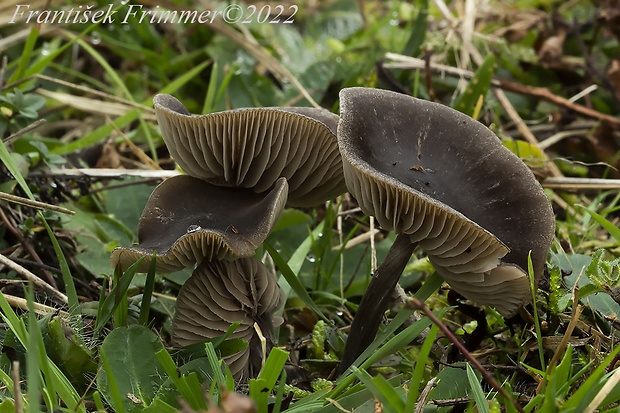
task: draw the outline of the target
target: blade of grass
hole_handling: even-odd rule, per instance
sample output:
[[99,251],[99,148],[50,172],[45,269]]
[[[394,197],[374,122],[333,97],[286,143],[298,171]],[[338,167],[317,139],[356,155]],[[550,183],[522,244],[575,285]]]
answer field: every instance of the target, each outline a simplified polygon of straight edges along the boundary
[[468,362],[466,365],[467,378],[471,388],[478,412],[483,413],[489,413],[490,411],[489,406],[483,391],[481,384],[475,374]]
[[[64,145],[58,146],[50,150],[50,154],[61,155],[70,153],[94,144],[101,141],[110,135],[115,128],[110,124],[106,124],[91,132],[81,138]],[[139,109],[133,109],[125,114],[117,118],[112,121],[117,128],[121,129],[137,119],[140,113]]]
[[[86,411],[83,405],[78,405],[80,396],[66,377],[50,359],[44,353],[39,353],[39,357],[45,357],[45,361],[39,359],[39,365],[45,365],[46,362],[49,366],[49,377],[53,382],[53,386],[62,401],[72,410],[86,413]],[[0,291],[0,308],[2,311],[1,317],[15,335],[27,352],[29,349],[29,344],[28,333],[24,323],[15,313],[2,293]]]
[[275,346],[270,353],[257,379],[253,379],[249,381],[249,385],[250,397],[257,403],[258,409],[258,413],[268,413],[268,398],[282,372],[289,353],[276,347]]
[[354,374],[372,393],[383,405],[383,408],[391,409],[399,413],[404,413],[405,404],[393,387],[383,376],[378,375],[373,378],[369,373],[364,370],[361,370],[353,366],[352,370]]
[[[144,258],[144,256],[126,270],[121,276],[117,278],[119,281],[112,289],[105,299],[102,304],[99,305],[94,331],[94,336],[97,337],[105,325],[110,319],[114,313],[119,302],[116,297],[125,295],[133,277],[137,271],[138,267]],[[115,274],[121,270],[117,267],[115,270]]]
[[108,385],[112,401],[113,406],[116,413],[124,413],[125,411],[120,392],[111,368],[108,361],[103,348],[101,348],[100,355],[102,361],[106,372],[107,376]]
[[38,402],[41,398],[41,383],[39,365],[40,358],[38,353],[41,349],[36,332],[41,333],[38,326],[33,304],[34,298],[32,283],[29,283],[26,294],[29,312],[28,313],[28,330],[27,337],[29,350],[26,354],[27,386],[27,392],[29,403],[29,411],[37,413],[40,411]]
[[81,309],[77,293],[72,274],[65,256],[53,231],[43,216],[43,214],[39,212],[39,214],[45,227],[51,242],[60,266],[68,302],[71,319],[77,322],[76,324],[81,330],[81,324],[80,320],[81,314]]
[[617,241],[620,242],[620,229],[613,224],[605,218],[597,213],[586,208],[582,206],[581,208],[595,219],[604,229],[608,231],[611,236]]
[[207,114],[214,111],[215,93],[217,87],[218,75],[218,66],[217,62],[214,62],[211,69],[211,75],[209,80],[208,87],[203,106],[202,111],[203,114]]
[[205,402],[201,391],[197,394],[193,392],[183,376],[179,375],[177,367],[172,358],[166,349],[163,349],[155,353],[159,361],[184,400],[187,401],[192,409],[197,410],[201,409]]
[[9,77],[8,83],[12,83],[24,77],[24,73],[29,62],[30,62],[31,56],[38,38],[39,32],[37,25],[33,25],[27,38],[23,49],[21,55],[19,63],[17,68],[10,78]]
[[[200,64],[166,84],[158,93],[171,93],[175,92],[197,76],[207,67],[213,62],[209,60]],[[141,102],[146,105],[152,105],[152,98],[148,98],[145,102]]]
[[[414,323],[392,338],[381,347],[381,343],[395,331],[412,313],[408,311],[401,311],[387,327],[384,332],[377,337],[358,359],[354,362],[352,366],[362,369],[367,369],[376,362],[402,349],[420,334],[426,328],[431,324],[429,319],[422,319]],[[343,396],[341,392],[355,380],[355,376],[350,373],[350,369],[338,379],[334,388],[328,393],[328,397],[336,399]]]
[[287,374],[285,369],[282,369],[282,372],[276,393],[275,401],[273,405],[272,412],[270,413],[280,413],[282,402],[284,395],[284,387],[286,383]]
[[216,385],[216,389],[219,389],[227,384],[224,375],[222,371],[222,361],[217,355],[214,348],[213,343],[207,342],[205,345],[205,349],[207,357],[213,371],[214,375],[214,384]]
[[284,259],[268,241],[264,241],[263,245],[273,259],[278,268],[295,293],[300,297],[300,299],[322,319],[331,326],[333,326],[333,322],[325,316],[310,296],[301,282]]
[[433,345],[439,329],[436,325],[433,325],[420,350],[413,372],[410,382],[405,411],[408,412],[414,411],[419,394],[419,384],[422,383],[423,376],[427,360]]
[[[105,58],[93,48],[81,39],[76,39],[77,43],[89,53],[103,68],[117,86],[123,93],[128,100],[135,101],[131,93],[116,71],[112,68]],[[138,119],[140,123],[140,127],[142,127],[146,136],[149,147],[151,151],[151,156],[154,162],[157,162],[157,155],[154,141],[147,124],[139,112],[138,115]],[[75,35],[67,34],[70,38]]]
[[599,381],[605,372],[605,370],[619,353],[620,351],[620,346],[616,346],[607,356],[603,361],[577,389],[566,402],[563,407],[564,409],[577,408],[584,400],[587,394]]
[[530,284],[533,302],[533,309],[538,348],[540,362],[541,364],[541,370],[546,370],[546,366],[544,356],[544,350],[542,342],[542,333],[539,319],[537,311],[536,298],[536,292],[538,289],[535,284],[536,280],[534,275],[533,266],[531,259],[531,250],[528,255],[528,272],[530,280]]

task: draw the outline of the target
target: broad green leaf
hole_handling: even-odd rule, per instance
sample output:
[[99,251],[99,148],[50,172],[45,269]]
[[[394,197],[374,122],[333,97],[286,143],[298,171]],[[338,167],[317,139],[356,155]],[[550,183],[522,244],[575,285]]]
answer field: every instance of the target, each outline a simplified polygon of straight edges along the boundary
[[163,349],[163,345],[157,336],[147,328],[141,325],[133,325],[129,327],[120,327],[113,330],[105,339],[101,347],[101,352],[105,354],[109,368],[102,370],[97,379],[98,388],[108,402],[113,402],[109,374],[112,374],[120,395],[123,407],[128,412],[138,412],[153,402],[156,394],[165,380],[165,372],[155,354]]

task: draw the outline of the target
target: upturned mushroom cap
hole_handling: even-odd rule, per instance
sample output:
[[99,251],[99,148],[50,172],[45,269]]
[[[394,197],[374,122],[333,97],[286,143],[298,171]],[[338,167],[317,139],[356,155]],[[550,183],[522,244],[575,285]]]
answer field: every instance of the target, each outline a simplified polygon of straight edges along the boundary
[[408,235],[424,249],[436,270],[456,291],[476,302],[493,306],[504,315],[512,315],[529,297],[529,281],[525,271],[530,250],[536,279],[541,277],[554,232],[554,218],[550,203],[540,185],[525,164],[504,146],[494,134],[479,122],[446,106],[383,90],[360,88],[343,89],[340,94],[341,119],[337,131],[347,186],[366,214],[374,215],[382,227]]
[[282,323],[282,319],[273,315],[283,304],[286,297],[278,284],[275,276],[258,260],[252,257],[230,261],[221,261],[203,262],[181,288],[176,303],[176,311],[173,319],[172,344],[177,348],[223,335],[234,321],[242,323],[230,337],[243,339],[249,342],[249,347],[243,351],[224,358],[236,380],[255,376],[261,368],[262,347],[253,323],[257,323],[266,339],[268,352],[275,344],[274,327]]
[[173,158],[187,174],[219,185],[252,188],[257,192],[266,191],[279,177],[285,177],[289,185],[288,204],[295,206],[315,206],[346,191],[342,174],[342,166],[336,138],[338,116],[324,109],[306,108],[265,108],[239,109],[198,116],[192,116],[182,103],[170,95],[158,94],[153,100],[159,125],[165,142]]
[[205,259],[230,259],[253,256],[256,249],[265,239],[277,221],[286,203],[287,191],[287,183],[284,178],[277,180],[270,191],[258,194],[251,190],[242,188],[227,188],[215,186],[202,180],[185,175],[180,175],[168,179],[155,188],[144,209],[138,225],[138,246],[114,249],[111,256],[111,264],[116,267],[119,263],[123,270],[134,263],[141,257],[148,257],[141,264],[139,271],[148,271],[150,258],[156,250],[157,272],[170,272],[193,266]]

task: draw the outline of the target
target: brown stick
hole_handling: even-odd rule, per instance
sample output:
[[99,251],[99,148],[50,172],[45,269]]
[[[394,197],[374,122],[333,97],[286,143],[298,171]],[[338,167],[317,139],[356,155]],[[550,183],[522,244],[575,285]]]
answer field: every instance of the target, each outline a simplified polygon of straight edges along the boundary
[[520,84],[506,79],[497,79],[500,88],[517,93],[536,97],[559,106],[562,106],[578,113],[584,116],[605,121],[616,127],[620,127],[620,119],[600,112],[582,105],[573,102],[563,97],[553,94],[549,89],[542,87],[537,87]]
[[524,413],[524,411],[520,405],[507,393],[495,379],[491,373],[483,367],[477,359],[473,356],[444,324],[427,308],[423,302],[414,297],[412,297],[407,300],[412,304],[414,308],[423,312],[445,335],[478,371],[480,371],[484,379],[507,400],[511,402],[519,412]]
[[[44,264],[41,259],[21,232],[10,222],[8,218],[4,213],[1,207],[0,209],[0,217],[4,222],[8,229],[18,238],[21,243],[26,249],[35,262],[40,264]],[[41,270],[45,276],[48,282],[54,289],[58,289],[54,278],[46,269],[42,267]]]

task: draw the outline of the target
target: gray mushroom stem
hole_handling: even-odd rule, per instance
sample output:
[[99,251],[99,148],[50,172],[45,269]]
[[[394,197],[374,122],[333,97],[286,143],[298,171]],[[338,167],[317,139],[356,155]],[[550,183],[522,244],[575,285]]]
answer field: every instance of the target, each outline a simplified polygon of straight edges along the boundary
[[411,242],[408,234],[398,234],[387,255],[373,276],[363,296],[352,324],[349,335],[339,367],[339,374],[344,373],[371,343],[374,339],[393,292],[403,271],[417,245]]

